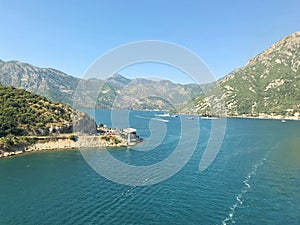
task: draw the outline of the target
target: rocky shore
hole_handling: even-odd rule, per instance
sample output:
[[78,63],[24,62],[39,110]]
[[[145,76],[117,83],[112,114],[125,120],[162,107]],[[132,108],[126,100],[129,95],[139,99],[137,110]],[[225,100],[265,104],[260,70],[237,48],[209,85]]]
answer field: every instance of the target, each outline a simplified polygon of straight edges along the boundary
[[95,148],[118,147],[122,147],[131,146],[136,144],[142,140],[138,137],[131,142],[128,138],[127,133],[123,133],[119,131],[115,134],[115,130],[107,128],[101,130],[101,134],[93,134],[93,135],[73,133],[71,134],[63,134],[52,136],[44,136],[30,137],[33,138],[38,139],[35,144],[29,145],[19,145],[11,146],[11,148],[5,149],[0,147],[0,158],[18,155],[23,153],[30,152],[45,150],[75,149],[86,148]]

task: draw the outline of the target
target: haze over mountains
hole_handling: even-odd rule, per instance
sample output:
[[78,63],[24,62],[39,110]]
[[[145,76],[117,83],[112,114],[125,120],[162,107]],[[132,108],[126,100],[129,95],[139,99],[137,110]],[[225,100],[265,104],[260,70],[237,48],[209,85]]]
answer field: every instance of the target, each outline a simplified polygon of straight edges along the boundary
[[[216,96],[214,87],[205,96],[200,88],[208,87],[195,84],[185,85],[176,84],[166,80],[156,81],[144,79],[129,79],[117,74],[105,80],[95,78],[87,80],[76,78],[54,69],[36,67],[29,64],[15,61],[4,62],[0,60],[0,84],[17,87],[45,96],[52,100],[72,105],[75,99],[77,108],[88,107],[102,109],[121,109],[125,108],[142,109],[178,110],[185,113],[212,114],[210,102],[214,102],[220,96]],[[245,115],[250,116],[257,116],[262,113],[270,115],[294,115],[300,112],[300,31],[282,39],[260,54],[251,59],[245,66],[236,70],[218,81],[223,93],[221,100],[225,102],[228,115],[233,116]],[[78,86],[80,90],[79,95],[75,93]]]

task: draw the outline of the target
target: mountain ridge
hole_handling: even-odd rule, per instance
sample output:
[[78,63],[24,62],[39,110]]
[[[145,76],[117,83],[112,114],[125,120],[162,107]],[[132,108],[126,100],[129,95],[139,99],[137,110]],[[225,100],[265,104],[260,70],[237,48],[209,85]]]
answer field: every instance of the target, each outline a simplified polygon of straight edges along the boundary
[[[95,107],[99,109],[110,109],[114,108],[119,109],[127,108],[144,109],[153,109],[157,107],[162,110],[168,110],[176,108],[182,104],[186,103],[191,99],[203,94],[198,85],[182,85],[173,83],[170,81],[156,81],[144,79],[129,79],[119,74],[114,74],[113,76],[103,80],[96,78],[91,78],[87,80],[77,78],[52,68],[42,68],[34,66],[28,63],[24,63],[17,61],[10,61],[6,62],[2,61],[0,64],[0,83],[7,86],[13,86],[17,88],[21,88],[46,97],[51,100],[60,102],[71,105],[75,102],[84,102],[84,104],[78,105],[78,108],[83,107],[91,108]],[[147,104],[143,104],[138,98],[154,97],[158,97],[148,99]],[[78,96],[76,93],[78,87],[83,88]],[[161,98],[165,98],[166,101],[161,102]],[[136,88],[138,85],[139,89]]]
[[[218,81],[220,87],[223,92],[222,100],[225,102],[228,116],[263,117],[265,116],[292,117],[298,118],[300,110],[300,32],[296,32],[287,36],[276,42],[264,51],[250,59],[245,66],[237,69],[232,72]],[[209,99],[217,99],[211,91],[204,97],[199,97],[193,101],[194,109],[188,109],[187,106],[182,107],[181,111],[187,113],[210,114],[210,106],[206,104]]]
[[[118,74],[104,80],[94,78],[87,80],[80,79],[51,68],[39,68],[27,63],[15,61],[4,62],[0,59],[0,83],[25,89],[63,103],[71,104],[75,101],[81,102],[77,108],[118,109],[149,109],[172,110],[184,113],[192,113],[204,115],[213,114],[210,102],[217,102],[224,101],[228,116],[234,116],[257,117],[261,115],[281,116],[285,117],[298,115],[300,111],[300,32],[296,32],[281,39],[262,52],[248,60],[245,66],[236,69],[224,77],[218,80],[218,85],[223,93],[223,96],[216,96],[216,85],[212,84],[200,85],[196,84],[180,85],[167,80],[154,81],[142,78],[129,79]],[[77,86],[83,90],[75,96]],[[205,90],[205,95],[201,89]]]

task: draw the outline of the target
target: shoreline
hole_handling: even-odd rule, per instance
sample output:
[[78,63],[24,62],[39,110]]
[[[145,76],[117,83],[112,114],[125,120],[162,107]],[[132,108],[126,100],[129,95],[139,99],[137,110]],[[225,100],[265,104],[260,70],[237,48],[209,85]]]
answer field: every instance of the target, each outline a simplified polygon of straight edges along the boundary
[[[12,146],[11,149],[6,149],[0,148],[0,158],[10,157],[26,153],[42,151],[53,150],[70,150],[84,148],[118,148],[131,146],[135,145],[140,142],[132,143],[128,143],[126,139],[125,139],[119,135],[112,136],[119,140],[119,141],[115,143],[111,140],[106,140],[104,135],[92,135],[73,133],[63,134],[51,136],[34,136],[29,138],[35,139],[34,138],[39,140],[35,143],[30,145],[26,145]],[[251,119],[262,120],[275,120],[283,122],[290,121],[300,121],[300,118],[295,116],[286,117],[280,116],[274,116],[263,114],[259,116],[247,116],[243,115],[239,116],[226,116],[222,118],[226,118]],[[199,115],[193,114],[183,114],[179,113],[177,114],[188,116],[197,116],[203,119],[217,119],[223,117],[203,117]],[[70,137],[74,135],[77,139],[73,141]]]
[[39,141],[33,144],[29,145],[25,145],[13,146],[9,149],[5,150],[0,148],[0,158],[12,157],[18,155],[34,152],[53,150],[69,150],[85,148],[84,149],[92,148],[90,149],[109,148],[119,148],[131,146],[135,145],[141,141],[141,140],[132,143],[128,143],[127,140],[118,135],[113,136],[119,141],[113,142],[116,140],[106,140],[106,136],[100,135],[85,135],[87,134],[76,135],[76,140],[73,140],[69,137],[76,134],[72,133],[70,134],[63,134],[55,136],[31,137],[39,139]]
[[262,116],[246,116],[240,115],[242,116],[227,116],[224,118],[233,118],[250,119],[257,119],[274,120],[283,120],[296,121],[300,121],[300,117],[292,116],[285,116],[287,117],[279,116],[264,115]]
[[194,116],[206,119],[215,118],[234,118],[253,119],[264,119],[281,120],[285,120],[300,121],[300,113],[295,113],[295,115],[291,116],[273,115],[262,113],[260,113],[256,116],[251,116],[246,114],[240,115],[234,115],[216,116],[212,116],[214,115],[208,116],[203,116],[199,114],[191,113],[184,113],[176,112],[175,114],[179,115],[190,116]]

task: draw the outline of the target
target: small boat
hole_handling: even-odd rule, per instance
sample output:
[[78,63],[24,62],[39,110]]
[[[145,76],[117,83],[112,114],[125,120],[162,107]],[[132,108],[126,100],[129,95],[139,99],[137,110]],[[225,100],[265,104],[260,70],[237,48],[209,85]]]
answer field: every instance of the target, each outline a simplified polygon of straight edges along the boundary
[[212,120],[221,119],[218,117],[201,117],[201,119],[208,120]]
[[171,115],[172,118],[178,118],[178,115]]
[[155,114],[155,116],[164,117],[170,117],[170,114],[169,113],[165,113],[163,114]]
[[284,119],[282,119],[281,122],[284,123],[287,121]]
[[194,120],[194,117],[189,117],[186,119],[190,120]]

